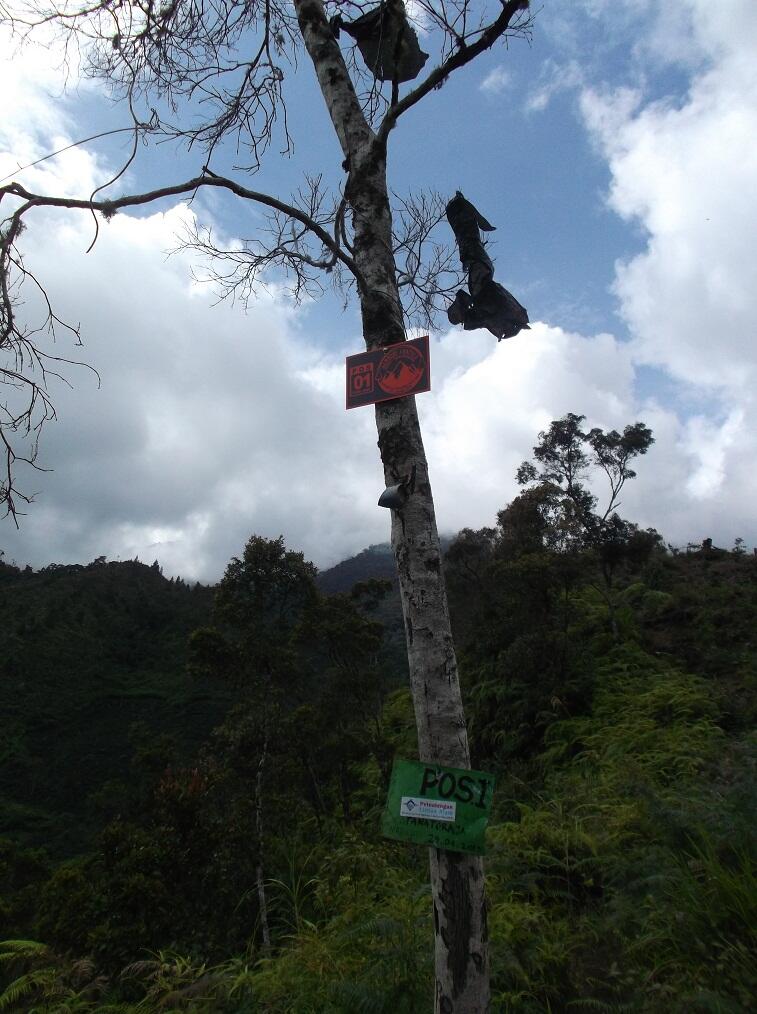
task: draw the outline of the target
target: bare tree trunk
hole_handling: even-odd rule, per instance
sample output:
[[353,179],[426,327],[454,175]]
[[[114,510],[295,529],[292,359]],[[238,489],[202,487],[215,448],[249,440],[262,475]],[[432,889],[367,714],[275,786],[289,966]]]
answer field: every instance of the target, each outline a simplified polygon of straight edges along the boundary
[[[462,768],[471,767],[468,743],[446,595],[441,566],[441,555],[430,484],[414,399],[410,398],[377,406],[376,417],[387,485],[416,468],[416,489],[401,512],[392,512],[392,543],[398,571],[407,644],[411,686],[418,734],[420,759]],[[479,857],[432,848],[430,854],[435,940],[435,1014],[484,1014],[489,1008],[488,939],[483,862]]]
[[[413,398],[376,407],[379,438],[387,485],[416,467],[416,487],[402,512],[392,512],[392,543],[397,563],[407,643],[411,686],[418,732],[420,759],[462,768],[470,767],[468,742],[441,563],[441,555],[427,465]],[[435,938],[435,1014],[484,1014],[489,1008],[488,940],[483,861],[478,857],[431,848],[430,856]]]
[[[406,634],[410,676],[421,759],[463,768],[470,767],[470,758],[428,469],[414,396],[376,405],[378,441],[387,486],[415,473],[414,491],[401,511],[392,511],[392,545],[397,566]],[[353,216],[354,259],[366,283],[360,294],[364,338],[368,349],[406,340],[392,248],[391,217],[386,178],[386,150],[365,121],[338,47],[328,27],[320,0],[295,0],[300,27],[350,172],[345,192]],[[435,937],[435,1014],[482,1014],[489,1010],[489,973],[483,863],[480,858],[431,848],[430,855]]]

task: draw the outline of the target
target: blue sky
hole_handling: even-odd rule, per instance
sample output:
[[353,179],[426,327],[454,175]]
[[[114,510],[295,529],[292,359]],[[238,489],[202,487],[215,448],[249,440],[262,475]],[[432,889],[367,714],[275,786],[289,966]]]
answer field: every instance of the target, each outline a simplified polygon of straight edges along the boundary
[[[491,249],[497,276],[528,308],[534,329],[500,345],[486,332],[464,333],[441,322],[432,337],[433,391],[419,399],[441,530],[485,525],[516,492],[514,471],[550,420],[570,411],[585,413],[589,424],[617,428],[643,418],[657,437],[622,505],[626,515],[680,545],[709,536],[729,547],[737,535],[757,544],[755,454],[757,424],[753,238],[757,229],[757,6],[750,0],[725,0],[714,9],[702,0],[678,0],[672,9],[652,0],[555,0],[536,10],[533,38],[497,48],[471,65],[401,120],[390,141],[390,184],[400,195],[420,186],[451,195],[460,188],[497,227]],[[27,258],[62,309],[83,322],[84,358],[102,373],[101,389],[79,370],[54,392],[60,419],[42,435],[41,462],[54,470],[28,480],[38,494],[18,532],[6,518],[0,529],[0,548],[19,563],[86,561],[100,555],[160,561],[166,572],[213,581],[251,533],[284,536],[323,567],[388,536],[388,516],[374,505],[382,484],[371,411],[343,413],[343,356],[361,348],[359,316],[332,294],[297,308],[275,287],[247,307],[214,304],[213,292],[192,282],[193,259],[185,252],[166,258],[183,226],[195,216],[229,238],[254,235],[258,213],[214,196],[115,217],[87,256],[92,221],[81,215],[38,214],[25,237]],[[71,77],[65,94],[49,50],[28,50],[20,61],[5,37],[0,86],[10,100],[0,128],[0,176],[86,134],[122,124],[126,118],[88,82]],[[297,147],[291,160],[274,155],[249,184],[287,199],[304,169],[341,183],[341,156],[306,59],[301,55],[289,94],[290,127]],[[124,144],[117,137],[70,152],[16,176],[32,188],[86,195],[117,168]],[[162,146],[143,150],[116,191],[147,189],[197,174],[203,159]],[[232,152],[213,163],[224,171],[235,163]]]

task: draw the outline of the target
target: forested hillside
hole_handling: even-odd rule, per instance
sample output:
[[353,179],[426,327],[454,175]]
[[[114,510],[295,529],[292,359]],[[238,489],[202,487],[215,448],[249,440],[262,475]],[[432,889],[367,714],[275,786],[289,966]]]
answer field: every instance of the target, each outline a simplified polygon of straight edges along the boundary
[[52,565],[37,572],[0,563],[0,614],[3,618],[0,661],[0,706],[3,716],[0,780],[0,831],[26,844],[47,846],[56,857],[85,849],[103,811],[113,805],[113,795],[120,790],[112,781],[126,782],[134,757],[160,734],[170,734],[176,751],[187,758],[222,717],[227,703],[221,693],[190,685],[185,678],[186,642],[190,632],[210,614],[213,590],[163,578],[156,563],[152,568],[136,562],[108,563],[100,559],[85,567]]
[[[386,637],[379,618],[393,614],[391,585],[363,562],[382,558],[375,549],[336,569],[341,594],[323,594],[312,565],[281,541],[252,537],[216,589],[186,586],[138,563],[47,568],[37,573],[1,566],[3,739],[0,917],[4,924],[2,1009],[14,1011],[424,1012],[431,996],[430,912],[425,848],[383,840],[379,826],[392,759],[417,756],[411,704],[396,659],[396,636]],[[739,543],[725,551],[706,541],[680,550],[618,518],[591,540],[563,495],[552,463],[552,477],[523,471],[523,491],[489,529],[462,531],[448,549],[445,563],[476,767],[496,774],[498,788],[487,840],[494,1011],[747,1012],[757,994],[754,816],[757,811],[757,559]],[[351,593],[342,574],[361,578]]]
[[[88,566],[52,564],[37,572],[0,562],[0,710],[3,716],[0,762],[0,834],[31,846],[44,845],[56,858],[83,851],[106,813],[114,812],[141,769],[188,761],[222,719],[236,695],[225,682],[188,679],[187,666],[189,634],[210,622],[215,589],[163,577],[157,562],[150,567],[137,561],[115,562],[99,558]],[[349,591],[357,581],[384,578],[392,558],[382,547],[376,547],[315,576],[319,588]],[[398,681],[404,676],[401,614],[395,592],[376,604],[392,633],[388,641],[393,658],[399,663]]]

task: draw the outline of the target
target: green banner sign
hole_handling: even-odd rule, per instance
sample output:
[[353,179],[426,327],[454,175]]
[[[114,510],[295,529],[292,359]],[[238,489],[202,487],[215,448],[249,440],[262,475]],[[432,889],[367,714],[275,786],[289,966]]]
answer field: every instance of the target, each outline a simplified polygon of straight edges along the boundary
[[488,773],[397,759],[394,763],[385,811],[382,820],[382,831],[385,837],[440,847],[444,849],[481,855],[485,853],[484,835],[490,813],[494,786],[494,776]]

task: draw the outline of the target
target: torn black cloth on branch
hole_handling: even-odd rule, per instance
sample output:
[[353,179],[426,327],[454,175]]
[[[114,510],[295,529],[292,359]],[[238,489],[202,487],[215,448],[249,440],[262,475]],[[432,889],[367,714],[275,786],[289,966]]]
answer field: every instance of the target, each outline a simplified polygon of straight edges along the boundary
[[330,20],[330,24],[336,38],[342,29],[355,40],[365,63],[378,80],[401,83],[412,80],[420,73],[429,56],[421,51],[416,33],[408,22],[403,0],[386,0],[351,23],[345,22],[338,14]]
[[493,279],[494,266],[486,251],[479,231],[493,231],[495,227],[458,191],[446,208],[447,217],[455,235],[463,268],[467,274],[469,291],[459,290],[455,299],[448,309],[448,318],[451,324],[463,324],[465,330],[486,328],[500,340],[517,335],[521,330],[529,328],[527,311],[511,293]]

